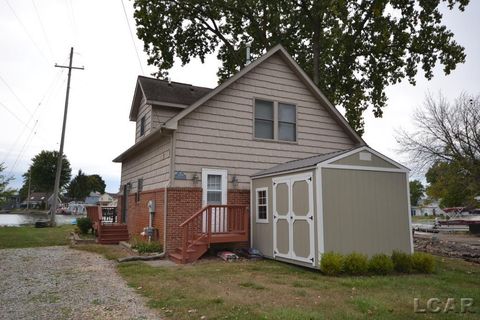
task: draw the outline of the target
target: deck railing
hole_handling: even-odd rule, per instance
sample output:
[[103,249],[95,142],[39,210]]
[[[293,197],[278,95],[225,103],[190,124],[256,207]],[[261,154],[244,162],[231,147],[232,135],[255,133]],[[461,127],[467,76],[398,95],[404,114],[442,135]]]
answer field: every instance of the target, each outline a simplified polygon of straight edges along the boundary
[[182,249],[185,254],[189,246],[196,241],[204,240],[210,243],[214,242],[215,238],[222,237],[227,242],[231,239],[248,239],[249,221],[247,206],[239,205],[207,205],[201,209],[181,224],[179,225],[182,230]]

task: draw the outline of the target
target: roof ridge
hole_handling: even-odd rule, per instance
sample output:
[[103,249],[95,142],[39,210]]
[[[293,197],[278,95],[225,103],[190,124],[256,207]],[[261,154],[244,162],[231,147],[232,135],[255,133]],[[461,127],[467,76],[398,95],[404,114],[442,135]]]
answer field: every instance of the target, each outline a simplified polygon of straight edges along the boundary
[[160,79],[152,77],[142,76],[144,75],[138,75],[138,78],[143,78],[148,80],[152,80],[162,82],[168,82],[172,84],[176,84],[181,85],[198,88],[213,90],[213,88],[203,86],[195,85],[187,83],[180,82],[174,81],[169,81],[165,79]]

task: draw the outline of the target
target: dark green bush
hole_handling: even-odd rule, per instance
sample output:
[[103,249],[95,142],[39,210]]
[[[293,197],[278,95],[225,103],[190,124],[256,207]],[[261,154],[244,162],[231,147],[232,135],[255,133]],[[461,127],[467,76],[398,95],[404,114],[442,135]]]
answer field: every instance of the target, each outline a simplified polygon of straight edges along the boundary
[[163,248],[161,244],[158,242],[153,241],[149,243],[150,242],[144,241],[135,241],[135,242],[132,246],[132,248],[136,249],[140,254],[147,253],[161,252]]
[[87,234],[92,228],[92,223],[90,219],[91,218],[85,217],[81,218],[77,218],[77,226],[80,231],[81,234]]
[[394,271],[394,265],[392,259],[388,256],[384,254],[379,254],[372,256],[368,264],[369,273],[370,272],[374,274],[384,275],[389,274]]
[[435,270],[435,262],[434,258],[430,255],[425,253],[420,252],[416,252],[411,256],[412,268],[415,272],[424,273],[433,273]]
[[328,253],[323,254],[321,260],[320,267],[321,271],[327,275],[338,275],[342,273],[343,262],[344,258],[341,254],[330,252],[326,252]]
[[353,252],[345,257],[343,261],[343,271],[348,274],[353,275],[359,275],[366,274],[368,271],[368,260],[367,256],[359,253]]
[[391,256],[394,266],[395,271],[403,273],[411,273],[413,269],[412,266],[412,256],[409,254],[403,252],[397,251],[393,251],[392,256]]

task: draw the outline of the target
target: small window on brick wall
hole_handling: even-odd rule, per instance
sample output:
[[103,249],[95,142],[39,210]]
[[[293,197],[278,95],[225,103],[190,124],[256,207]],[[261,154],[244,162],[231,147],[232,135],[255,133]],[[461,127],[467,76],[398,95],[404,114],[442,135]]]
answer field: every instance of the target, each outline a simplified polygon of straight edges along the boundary
[[139,178],[141,179],[138,179],[137,186],[136,198],[136,202],[139,202],[140,200],[140,194],[143,190],[143,178]]

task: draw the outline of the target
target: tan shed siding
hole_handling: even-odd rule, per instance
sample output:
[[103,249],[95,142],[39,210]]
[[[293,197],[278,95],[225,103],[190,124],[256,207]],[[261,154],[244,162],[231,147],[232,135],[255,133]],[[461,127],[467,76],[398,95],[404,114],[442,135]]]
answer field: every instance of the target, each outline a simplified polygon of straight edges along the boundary
[[[314,228],[314,243],[315,261],[318,261],[318,251],[316,248],[318,241],[317,215],[316,186],[316,177],[315,170],[308,170],[289,174],[279,174],[273,177],[257,178],[252,180],[252,188],[251,192],[252,196],[252,207],[251,211],[252,227],[252,246],[260,250],[262,254],[269,258],[273,258],[274,243],[273,234],[273,179],[292,175],[303,174],[312,172],[313,194],[314,199],[313,204]],[[256,220],[257,211],[256,204],[256,188],[268,188],[268,223],[257,223]],[[276,259],[312,268],[312,264],[293,260],[286,258],[277,257]],[[287,234],[283,239],[281,234],[277,234],[283,242],[288,241]],[[288,199],[286,202],[279,199],[277,193],[277,200],[285,203],[288,207]],[[299,208],[299,210],[306,210],[305,206],[304,208]],[[314,268],[318,268],[318,263],[316,263]],[[304,195],[298,195],[303,199]],[[281,210],[278,206],[277,210]]]
[[369,171],[363,170],[329,169],[323,168],[322,172],[323,206],[325,252],[332,251],[343,253],[349,253],[354,251],[372,255],[378,253],[390,254],[394,250],[399,250],[410,253],[409,215],[407,197],[406,173]]
[[[227,181],[231,181],[231,175],[236,174],[239,180],[239,188],[249,189],[249,176],[259,171],[281,163],[318,154],[351,148],[355,144],[341,127],[278,55],[274,55],[184,118],[179,121],[176,137],[175,170],[184,172],[190,180],[193,174],[201,172],[201,167],[216,167],[228,169],[229,177]],[[293,104],[297,105],[297,143],[290,143],[260,140],[253,140],[253,102],[255,98],[265,99]],[[191,186],[190,181],[176,181],[176,185]]]
[[152,126],[154,129],[159,127],[164,123],[181,111],[182,109],[177,108],[165,107],[157,106],[153,106],[152,109]]
[[[264,256],[271,258],[273,258],[273,204],[272,181],[272,177],[270,177],[253,180],[251,193],[252,195],[252,206],[251,210],[252,228],[252,247],[256,248],[261,251]],[[268,219],[268,223],[257,223],[256,220],[257,213],[256,202],[256,188],[268,188],[267,194],[268,208],[267,215]]]
[[[144,137],[150,133],[151,129],[152,108],[151,105],[147,104],[142,104],[140,108],[137,116],[136,125],[136,137],[135,142],[136,142],[141,138]],[[140,137],[140,123],[143,116],[145,116],[145,131],[144,136]]]
[[159,142],[151,145],[142,150],[135,155],[128,159],[123,161],[122,166],[122,171],[121,184],[123,185],[130,182],[132,185],[131,193],[137,191],[137,183],[138,179],[143,178],[143,191],[151,190],[166,186],[169,180],[170,154],[171,137],[163,137]]
[[[373,154],[365,150],[366,151],[361,151],[333,162],[333,164],[349,165],[356,166],[381,167],[384,168],[392,168],[399,169],[392,164]],[[370,161],[364,160],[360,160],[360,153],[368,153],[372,156]]]

